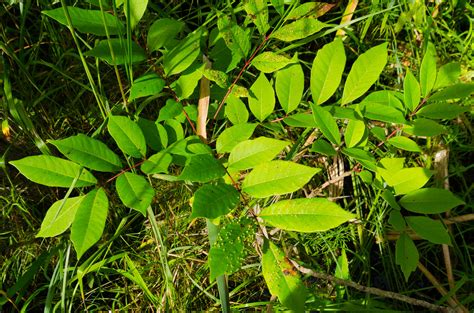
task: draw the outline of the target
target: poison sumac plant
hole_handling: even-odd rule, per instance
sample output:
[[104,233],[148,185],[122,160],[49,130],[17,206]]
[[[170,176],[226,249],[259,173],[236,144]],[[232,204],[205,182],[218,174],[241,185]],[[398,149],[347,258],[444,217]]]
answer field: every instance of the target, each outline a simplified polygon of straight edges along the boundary
[[[339,37],[318,50],[310,72],[310,93],[304,92],[305,74],[296,52],[291,58],[288,54],[264,50],[269,41],[280,46],[310,37],[331,26],[313,18],[315,7],[306,5],[285,7],[283,1],[272,1],[273,6],[269,8],[266,1],[254,0],[241,4],[248,17],[243,27],[227,11],[217,12],[216,26],[200,27],[184,35],[185,23],[171,18],[158,19],[150,26],[146,40],[147,51],[125,34],[137,25],[146,9],[146,1],[125,1],[124,13],[129,18],[126,28],[118,17],[103,11],[71,7],[54,9],[42,12],[47,16],[80,32],[106,37],[84,54],[114,65],[137,66],[148,59],[153,65],[132,82],[127,101],[141,104],[135,116],[107,113],[107,130],[123,155],[119,156],[101,141],[82,134],[50,142],[68,159],[44,155],[27,157],[10,163],[31,181],[49,186],[78,189],[76,196],[69,196],[52,204],[44,219],[37,237],[56,237],[71,228],[71,238],[79,259],[99,240],[103,232],[109,207],[108,195],[114,188],[124,205],[147,216],[155,196],[152,179],[165,179],[190,184],[194,190],[191,217],[207,219],[220,227],[209,253],[211,279],[231,274],[240,269],[246,251],[245,246],[254,240],[256,231],[264,235],[261,258],[263,275],[270,291],[284,306],[296,311],[304,311],[307,290],[293,264],[265,230],[267,226],[289,231],[309,233],[330,230],[350,220],[364,218],[325,198],[303,197],[301,190],[323,169],[295,161],[294,156],[304,148],[301,141],[293,142],[290,137],[277,139],[261,135],[271,123],[286,127],[296,133],[315,134],[309,152],[326,156],[339,156],[363,170],[357,175],[378,191],[391,207],[389,224],[401,233],[396,245],[396,259],[407,279],[418,263],[417,248],[408,234],[409,227],[423,238],[436,243],[450,244],[450,238],[442,222],[425,215],[444,212],[464,203],[447,190],[424,187],[433,175],[429,167],[405,165],[405,158],[396,156],[399,150],[422,154],[421,139],[441,135],[446,130],[437,120],[454,118],[469,109],[456,101],[472,94],[474,85],[458,83],[459,65],[451,62],[437,70],[434,48],[430,45],[425,55],[417,78],[407,69],[402,91],[381,90],[366,94],[378,80],[388,61],[388,43],[383,43],[360,54],[351,67],[342,89],[340,87],[346,65],[346,53],[343,40]],[[212,83],[210,112],[217,117],[226,117],[217,121],[223,125],[232,124],[212,138],[216,148],[187,131],[197,120],[198,108],[193,105],[183,106],[183,100],[197,98],[196,87],[203,77]],[[150,97],[167,99],[154,121],[138,116]],[[255,76],[249,89],[236,83],[250,65]],[[112,173],[108,182],[98,182],[93,171]],[[276,28],[269,21],[270,8],[282,23]],[[205,50],[214,64],[210,69],[200,60]],[[255,32],[262,42],[255,44],[252,37]],[[241,68],[232,84],[228,78]],[[409,217],[407,212],[423,214]],[[223,112],[218,101],[226,104]],[[177,170],[169,173],[170,164]]]

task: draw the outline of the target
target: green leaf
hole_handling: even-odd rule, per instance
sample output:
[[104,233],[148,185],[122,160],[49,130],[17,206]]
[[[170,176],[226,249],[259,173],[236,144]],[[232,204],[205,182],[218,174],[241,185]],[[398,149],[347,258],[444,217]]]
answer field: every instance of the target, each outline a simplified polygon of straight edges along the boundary
[[387,90],[383,90],[379,91],[376,91],[372,92],[365,97],[361,102],[366,103],[376,103],[393,108],[394,108],[402,112],[405,112],[405,108],[399,97],[401,98],[401,94],[396,94],[395,92]]
[[[139,45],[132,41],[131,44],[131,60],[127,50],[128,50],[126,41],[122,39],[118,38],[112,38],[99,41],[97,45],[92,49],[84,53],[85,56],[92,56],[104,61],[111,65],[121,65],[126,64],[131,61],[133,63],[140,62],[146,60],[146,56],[145,52]],[[114,54],[112,57],[110,48],[111,47]]]
[[156,151],[160,151],[167,146],[168,140],[166,130],[161,124],[143,118],[139,118],[137,122],[145,138],[147,145],[151,148]]
[[392,145],[400,149],[408,151],[416,152],[420,152],[422,151],[415,141],[403,136],[397,136],[389,139],[387,142]]
[[376,171],[377,168],[375,164],[375,160],[374,156],[370,153],[359,148],[344,148],[340,151],[344,154],[354,159],[368,169],[374,171]]
[[70,187],[75,179],[79,177],[75,184],[75,187],[82,187],[94,185],[97,183],[96,179],[91,173],[86,170],[81,168],[81,166],[71,161],[52,156],[42,155],[35,156],[30,156],[19,160],[8,162],[17,168],[23,176],[36,183],[52,187]]
[[166,84],[164,80],[159,77],[156,73],[150,73],[142,76],[136,79],[130,90],[130,93],[128,101],[134,100],[138,98],[150,96],[154,95],[158,95],[163,89]]
[[276,74],[275,88],[278,99],[281,106],[287,114],[291,112],[297,108],[302,98],[304,90],[304,75],[302,67],[299,63],[294,63],[278,71]]
[[244,8],[248,16],[257,27],[258,30],[261,35],[265,35],[270,27],[268,23],[268,9],[266,0],[249,0],[244,4]]
[[[121,22],[117,17],[99,10],[89,10],[68,6],[67,9],[70,16],[73,27],[79,31],[85,33],[89,33],[100,36],[105,36],[106,32],[105,27],[107,28],[109,35],[116,35],[123,34],[125,30]],[[43,14],[55,20],[63,25],[68,26],[67,20],[62,7],[55,9],[42,11]],[[103,14],[105,18],[105,26],[103,21]]]
[[141,169],[143,173],[150,175],[150,174],[163,173],[168,173],[168,168],[172,161],[172,156],[169,154],[164,152],[160,152],[153,155],[141,165]]
[[216,143],[216,151],[219,153],[224,153],[229,152],[239,143],[250,138],[252,135],[257,125],[258,124],[252,124],[244,123],[242,124],[238,124],[224,130],[218,137]]
[[329,4],[322,2],[308,2],[300,5],[291,10],[287,17],[286,18],[290,20],[296,20],[302,17],[307,16],[314,17],[318,17],[324,14],[320,12],[324,12],[324,6]]
[[114,116],[110,115],[108,122],[108,130],[110,134],[113,138],[122,152],[136,158],[140,158],[145,156],[147,150],[146,145],[146,141],[143,133],[137,123],[133,122],[130,118],[123,116]]
[[422,238],[436,244],[442,244],[451,245],[451,239],[449,235],[448,231],[444,226],[442,222],[438,220],[434,220],[427,217],[421,216],[412,216],[404,218],[411,228]]
[[181,74],[179,78],[171,84],[171,88],[175,91],[179,99],[186,99],[192,96],[197,85],[200,80],[203,76],[204,64],[196,62],[188,68],[183,72]]
[[279,249],[276,245],[266,239],[264,242],[262,260],[262,270],[264,278],[270,292],[273,296],[277,296],[281,303],[290,309],[296,312],[305,312],[305,302],[307,294],[307,290],[301,280],[297,271],[286,257],[283,251]]
[[247,122],[249,117],[249,113],[245,105],[240,99],[233,95],[229,95],[227,99],[226,98],[225,114],[230,121],[235,125],[238,124],[245,123]]
[[347,221],[354,218],[356,216],[344,210],[335,203],[323,198],[301,198],[303,199],[282,200],[268,207],[264,208],[259,215],[264,221],[272,226],[279,228],[283,230],[309,233],[314,232],[325,231],[334,228]]
[[116,179],[116,187],[117,193],[120,199],[125,206],[141,213],[146,217],[146,212],[148,207],[151,203],[155,194],[155,192],[153,188],[147,181],[144,177],[133,173],[125,172]]
[[78,208],[82,201],[85,196],[79,196],[66,199],[67,200],[62,199],[55,202],[48,210],[43,220],[39,231],[36,237],[54,237],[59,235],[66,231],[71,225],[75,217]]
[[[146,10],[148,2],[148,0],[132,1],[128,0],[130,1],[124,1],[124,12],[127,19],[130,19],[130,24],[132,29],[134,29],[143,16]],[[129,10],[130,12],[130,18],[128,15]],[[130,8],[128,8],[128,5],[130,5]]]
[[271,0],[271,2],[274,8],[278,13],[281,17],[282,16],[284,15],[284,8],[285,0]]
[[411,168],[405,168],[394,173],[389,176],[385,176],[384,179],[390,186],[394,187],[396,195],[406,194],[418,189],[424,186],[428,181],[432,175],[432,173],[430,170],[420,167],[415,167]]
[[423,58],[420,70],[420,78],[421,94],[423,98],[427,97],[431,91],[435,83],[437,74],[436,70],[436,58],[435,53],[436,55],[435,49],[432,43],[429,43],[427,49]]
[[328,156],[334,156],[338,153],[336,151],[330,143],[323,139],[318,139],[313,143],[311,148],[310,149],[311,152],[314,152],[322,154]]
[[200,43],[203,32],[201,28],[200,28],[195,31],[182,40],[172,49],[164,55],[163,60],[163,68],[166,75],[169,76],[181,73],[191,66],[192,64],[200,54]]
[[318,32],[323,28],[327,27],[327,24],[321,22],[314,18],[303,18],[296,21],[286,25],[278,29],[272,33],[271,37],[285,42],[296,41],[294,40],[304,39]]
[[417,249],[412,239],[405,233],[402,233],[396,243],[396,264],[400,265],[400,266],[407,282],[411,272],[416,270],[419,259],[419,254]]
[[315,105],[311,105],[313,113],[314,120],[323,134],[328,140],[337,145],[340,145],[341,141],[340,136],[339,129],[336,122],[333,117],[330,113],[319,106]]
[[204,183],[222,177],[226,174],[225,168],[211,155],[205,154],[200,155],[196,155],[190,158],[190,161],[186,165],[178,179],[184,180],[188,180],[194,182],[199,182]]
[[361,112],[365,118],[379,121],[398,124],[402,124],[406,123],[406,121],[403,113],[397,109],[393,107],[382,104],[375,102],[363,102],[359,104]]
[[264,162],[272,160],[277,155],[289,144],[288,142],[264,137],[260,137],[255,139],[241,142],[234,147],[230,153],[228,163],[230,168],[234,170],[246,170]]
[[258,165],[246,176],[242,185],[242,190],[255,198],[265,198],[274,195],[281,195],[294,192],[303,187],[320,169],[307,166],[288,161],[276,160],[278,161],[271,161]]
[[400,204],[406,209],[412,212],[426,214],[436,214],[446,212],[457,206],[465,204],[466,203],[458,198],[451,192],[449,190],[436,188],[422,188],[424,189],[415,190],[404,196],[400,200]]
[[50,141],[61,153],[69,159],[83,166],[97,171],[112,172],[121,170],[122,166],[120,158],[102,142],[82,134],[77,135],[60,140],[54,140]]
[[253,235],[254,233],[249,219],[243,218],[239,220],[226,225],[220,230],[215,243],[211,247],[208,260],[210,269],[210,277],[211,281],[221,275],[229,275],[239,270],[246,254],[245,247],[245,241]]
[[405,219],[403,217],[399,210],[392,210],[390,213],[388,222],[389,222],[396,231],[400,231],[401,232],[405,231],[406,227]]
[[250,89],[251,95],[248,100],[249,104],[250,110],[258,120],[262,121],[272,113],[275,106],[275,96],[274,91],[272,86],[266,77],[264,73],[261,73]]
[[414,75],[410,72],[412,71],[407,70],[404,81],[404,99],[405,105],[408,109],[409,111],[413,112],[417,107],[420,102],[421,93],[420,91],[420,87],[418,82]]
[[77,258],[80,259],[83,254],[98,241],[102,235],[104,229],[107,216],[109,203],[105,192],[101,187],[100,189],[96,189],[88,193],[81,202],[75,216],[71,229],[71,241],[72,241],[77,254]]
[[443,102],[439,102],[437,103],[429,103],[425,106],[420,109],[417,113],[417,115],[433,119],[453,119],[462,113],[467,112],[471,109],[470,108],[461,106],[453,103]]
[[157,121],[158,122],[159,122],[175,118],[176,117],[182,113],[183,109],[183,107],[181,103],[177,102],[173,99],[168,99],[166,102],[165,106],[160,109],[159,111],[159,115]]
[[342,40],[339,38],[326,45],[318,51],[312,65],[310,82],[312,97],[315,104],[320,105],[329,99],[337,89],[341,81],[346,61],[346,57]]
[[267,51],[269,52],[264,52],[258,55],[253,59],[252,64],[255,68],[264,73],[272,73],[283,68],[291,63],[291,59],[288,58],[282,55],[277,54],[273,52]]
[[387,42],[370,49],[358,57],[354,63],[348,75],[344,88],[342,99],[342,105],[349,103],[363,95],[375,83],[379,77],[387,62]]
[[392,191],[391,191],[387,189],[382,193],[382,198],[393,208],[397,210],[401,210],[401,208],[396,201],[395,197]]
[[354,147],[360,143],[366,134],[366,127],[364,122],[360,120],[349,120],[344,135],[344,139],[347,147],[349,148]]
[[474,92],[474,83],[467,84],[459,83],[445,88],[433,94],[427,101],[444,101],[454,99],[460,99],[470,97]]
[[228,214],[239,203],[240,195],[238,191],[233,186],[222,183],[218,183],[217,185],[209,184],[204,185],[195,192],[193,201],[191,218],[202,217],[212,219]]
[[302,113],[298,113],[287,117],[282,120],[289,126],[294,127],[311,128],[318,127],[313,117],[313,114]]
[[403,129],[408,134],[416,136],[438,136],[446,131],[444,127],[433,120],[421,118],[417,118],[417,119],[413,121],[412,125],[405,125]]
[[461,68],[460,63],[456,62],[452,62],[441,66],[441,67],[438,71],[435,84],[433,88],[434,90],[451,85],[459,81],[459,77],[461,74]]
[[218,16],[218,21],[217,23],[219,31],[223,38],[227,46],[231,51],[233,55],[237,56],[239,58],[246,58],[250,50],[251,46],[250,33],[251,29],[249,28],[244,29],[231,20],[229,16],[222,14]]
[[222,71],[206,68],[204,68],[202,72],[203,72],[203,76],[207,78],[209,81],[214,82],[221,88],[226,89],[229,87],[228,77],[226,73]]
[[170,44],[177,35],[177,34],[181,32],[185,25],[185,22],[175,20],[170,18],[163,18],[155,21],[150,27],[148,31],[147,42],[147,46],[150,52],[152,52]]

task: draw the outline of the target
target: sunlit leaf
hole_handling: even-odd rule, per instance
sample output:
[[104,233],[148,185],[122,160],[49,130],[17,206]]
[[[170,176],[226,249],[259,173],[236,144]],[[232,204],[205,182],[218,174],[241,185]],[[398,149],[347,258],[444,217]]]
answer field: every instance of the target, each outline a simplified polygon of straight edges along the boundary
[[96,189],[88,193],[82,200],[76,213],[71,229],[71,241],[72,241],[77,254],[78,259],[91,247],[98,241],[102,235],[104,229],[107,216],[109,203],[105,192],[101,187],[100,189]]
[[75,179],[78,178],[75,184],[75,187],[82,187],[94,185],[98,182],[93,175],[85,169],[82,169],[81,166],[71,161],[52,156],[42,155],[35,156],[30,156],[19,160],[8,162],[14,166],[28,179],[36,183],[52,187],[70,187]]
[[264,73],[272,73],[276,71],[281,69],[291,63],[291,59],[279,54],[269,51],[260,54],[255,57],[252,62],[252,65],[260,71]]
[[241,123],[243,124],[238,124],[224,130],[218,137],[216,143],[216,151],[219,153],[224,153],[229,152],[239,143],[250,138],[252,135],[257,125],[258,124]]
[[318,105],[323,103],[329,99],[334,93],[340,84],[346,61],[346,57],[342,40],[339,38],[321,48],[317,53],[312,65],[311,74],[311,90],[313,101]]
[[36,237],[54,237],[59,235],[66,231],[71,225],[75,217],[78,208],[84,196],[80,196],[76,197],[72,197],[65,200],[63,199],[56,201],[48,210],[43,220],[39,231]]
[[407,70],[404,81],[404,98],[405,106],[412,112],[415,110],[420,102],[420,98],[421,94],[419,83],[411,72],[411,71]]
[[258,120],[262,121],[272,113],[274,109],[275,105],[275,96],[274,91],[272,86],[266,77],[264,73],[261,73],[250,89],[251,95],[249,99],[249,106],[251,111]]
[[150,51],[155,51],[169,44],[184,27],[184,22],[175,20],[170,18],[163,18],[155,21],[150,27],[148,31],[147,42],[147,46]]
[[301,198],[303,199],[282,200],[270,206],[263,209],[259,215],[265,222],[273,226],[284,230],[302,232],[307,232],[305,233],[324,231],[334,228],[356,216],[344,210],[335,203],[323,198]]
[[120,149],[125,153],[131,156],[136,158],[140,158],[146,155],[147,148],[145,138],[139,126],[129,118],[124,116],[109,116],[108,123],[108,131],[115,141]]
[[342,104],[346,104],[360,97],[376,82],[385,66],[387,62],[387,42],[370,49],[358,57],[354,63],[348,75],[344,88],[342,99]]
[[302,67],[299,63],[294,63],[278,71],[276,74],[275,88],[278,99],[281,106],[287,114],[291,112],[297,108],[302,98],[304,90],[304,75]]
[[264,163],[258,165],[246,176],[242,185],[242,190],[255,198],[263,198],[275,195],[280,195],[290,193],[296,191],[304,186],[320,169],[307,166],[288,161],[277,160]]
[[263,275],[269,290],[272,295],[277,296],[281,303],[290,309],[296,312],[305,312],[305,302],[307,294],[307,290],[301,280],[299,273],[285,256],[284,252],[271,242],[267,240],[264,241],[262,260],[262,269]]
[[313,117],[318,127],[326,138],[333,143],[337,145],[341,144],[339,129],[336,122],[333,117],[330,113],[319,106],[315,105],[312,105]]
[[116,180],[116,187],[117,193],[123,204],[129,208],[133,209],[141,213],[146,217],[146,211],[148,207],[151,203],[155,194],[155,192],[151,185],[146,180],[144,177],[133,173],[126,172],[119,176]]
[[285,42],[288,42],[306,38],[318,32],[323,28],[327,27],[327,24],[321,22],[314,18],[303,18],[294,22],[287,24],[273,32],[271,37]]
[[421,64],[420,73],[420,81],[421,93],[422,97],[427,97],[431,91],[435,83],[437,74],[436,63],[436,54],[434,45],[431,43],[429,43]]
[[255,25],[256,25],[258,30],[261,35],[265,35],[270,27],[268,23],[268,18],[269,12],[268,14],[267,0],[249,0],[244,3],[244,8],[247,14]]
[[415,152],[420,152],[422,151],[416,142],[406,137],[402,136],[396,136],[391,138],[387,141],[387,142],[396,147],[403,150]]
[[278,154],[289,144],[288,142],[264,137],[260,137],[255,139],[241,142],[232,149],[230,154],[228,163],[230,168],[237,170],[246,170],[264,162],[272,160]]
[[122,163],[119,157],[103,143],[101,141],[94,139],[82,134],[77,135],[60,140],[54,140],[50,141],[61,153],[69,159],[83,166],[97,171],[110,172],[119,171],[122,167]]
[[240,99],[233,95],[229,95],[226,101],[225,112],[225,114],[230,121],[235,125],[238,124],[245,123],[247,122],[249,117],[249,113],[245,105]]
[[200,54],[200,43],[203,32],[201,28],[198,29],[179,42],[176,46],[164,55],[163,60],[163,68],[166,75],[169,76],[181,73],[189,67],[196,59]]

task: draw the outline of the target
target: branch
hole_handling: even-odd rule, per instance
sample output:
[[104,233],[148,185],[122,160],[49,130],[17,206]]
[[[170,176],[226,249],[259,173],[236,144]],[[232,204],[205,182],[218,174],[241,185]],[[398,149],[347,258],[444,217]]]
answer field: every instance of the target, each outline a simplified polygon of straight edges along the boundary
[[413,298],[397,293],[376,288],[364,286],[348,280],[338,278],[328,274],[323,273],[315,272],[310,269],[304,267],[292,260],[290,260],[291,262],[301,273],[309,275],[316,278],[321,279],[327,280],[336,284],[344,286],[353,288],[362,292],[371,294],[404,302],[411,304],[411,305],[423,307],[432,311],[439,312],[455,312],[453,309],[446,307],[435,305],[426,301]]

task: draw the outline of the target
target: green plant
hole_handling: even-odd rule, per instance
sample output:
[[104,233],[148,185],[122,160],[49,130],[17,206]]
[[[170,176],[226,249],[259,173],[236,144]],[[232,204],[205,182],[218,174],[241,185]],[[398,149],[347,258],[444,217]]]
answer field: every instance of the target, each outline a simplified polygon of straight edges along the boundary
[[[172,278],[167,263],[166,245],[153,215],[154,179],[180,181],[194,190],[191,218],[208,218],[212,245],[209,254],[210,275],[212,280],[231,274],[240,268],[246,245],[258,234],[263,275],[270,291],[285,306],[296,311],[304,311],[307,292],[295,265],[266,230],[268,226],[291,232],[311,233],[329,230],[348,221],[362,221],[374,212],[365,213],[358,209],[353,214],[326,198],[316,198],[311,190],[303,197],[304,186],[321,184],[322,178],[313,177],[322,171],[316,164],[299,156],[305,150],[327,156],[336,156],[351,164],[353,176],[372,186],[392,208],[389,222],[400,234],[396,247],[396,259],[407,279],[418,263],[416,248],[407,231],[407,225],[422,237],[436,243],[450,244],[450,240],[442,223],[424,216],[407,216],[401,208],[415,213],[432,214],[441,213],[463,203],[446,189],[422,188],[432,177],[430,157],[414,156],[422,166],[405,165],[404,151],[419,153],[434,146],[429,139],[423,149],[419,143],[446,132],[436,120],[456,117],[470,108],[451,101],[468,97],[473,91],[473,84],[458,84],[459,70],[456,64],[445,65],[437,71],[433,48],[429,46],[422,63],[418,80],[408,70],[405,76],[403,93],[385,90],[372,92],[356,103],[378,80],[388,60],[387,42],[363,52],[353,64],[341,90],[340,86],[346,63],[346,54],[343,41],[339,38],[319,49],[311,68],[310,82],[311,102],[304,88],[304,70],[296,53],[291,57],[277,50],[260,52],[271,43],[290,49],[292,42],[319,35],[322,29],[336,29],[313,18],[314,8],[293,4],[285,9],[282,2],[272,1],[275,13],[283,16],[271,25],[267,1],[250,1],[241,7],[248,15],[247,25],[254,24],[261,42],[252,52],[252,28],[242,26],[222,12],[216,12],[216,27],[201,26],[178,41],[176,37],[185,27],[183,22],[167,18],[157,20],[149,29],[147,40],[148,53],[159,52],[144,74],[134,80],[134,66],[148,59],[145,50],[132,40],[131,34],[146,9],[125,1],[124,13],[129,19],[125,28],[117,17],[100,10],[87,10],[66,6],[43,13],[74,30],[108,37],[84,54],[106,62],[113,66],[118,79],[123,100],[122,110],[108,108],[105,99],[99,95],[91,76],[89,80],[110,135],[123,155],[119,156],[101,141],[91,138],[100,136],[101,129],[91,137],[81,134],[63,139],[50,141],[68,160],[46,155],[28,157],[10,163],[33,182],[49,186],[69,188],[65,198],[53,204],[45,215],[38,237],[58,236],[71,227],[71,238],[79,260],[100,238],[104,229],[114,182],[116,193],[123,204],[149,218],[159,244],[163,276],[167,278],[168,302],[173,302]],[[189,132],[194,128],[204,110],[191,105],[183,106],[183,99],[204,97],[192,95],[202,76],[213,83],[217,101],[210,107],[216,127],[208,142]],[[141,112],[156,98],[167,99],[154,122],[141,117]],[[131,85],[127,100],[117,66],[123,66]],[[212,69],[199,61],[205,46],[214,64]],[[236,84],[250,66],[255,67],[246,78],[249,89]],[[244,63],[232,84],[227,78],[243,59]],[[89,170],[114,174],[110,177],[97,179]],[[280,139],[264,136],[266,128],[275,130]],[[354,225],[361,243],[364,239],[363,228]],[[228,305],[223,294],[221,300],[224,311]],[[90,66],[80,54],[85,70]],[[150,294],[146,294],[154,304],[159,302]],[[221,119],[224,102],[226,120]],[[296,140],[288,135],[288,130],[296,134]],[[279,199],[293,193],[295,198]],[[441,196],[441,201],[432,202],[432,198]],[[228,119],[234,126],[225,128]],[[249,124],[250,113],[256,118]],[[277,100],[282,110],[275,108]],[[249,110],[243,100],[247,99]]]

